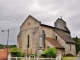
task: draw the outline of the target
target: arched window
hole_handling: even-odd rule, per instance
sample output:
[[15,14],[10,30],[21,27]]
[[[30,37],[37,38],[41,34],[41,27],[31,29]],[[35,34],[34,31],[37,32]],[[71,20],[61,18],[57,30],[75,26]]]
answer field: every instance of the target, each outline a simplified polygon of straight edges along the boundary
[[70,45],[70,52],[71,50],[71,43]]
[[28,37],[28,43],[27,41],[28,47],[29,49],[29,34],[28,36],[27,39]]
[[44,30],[42,31],[43,33],[43,37],[44,47],[45,49],[45,41],[46,35]]
[[43,32],[43,40],[45,40],[46,35],[44,29]]

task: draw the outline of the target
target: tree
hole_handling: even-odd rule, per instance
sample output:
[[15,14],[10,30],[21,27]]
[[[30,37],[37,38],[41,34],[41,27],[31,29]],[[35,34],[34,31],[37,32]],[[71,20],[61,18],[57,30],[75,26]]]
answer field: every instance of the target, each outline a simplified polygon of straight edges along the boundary
[[0,44],[0,49],[4,48],[4,45]]
[[76,52],[77,54],[80,50],[80,37],[79,39],[76,35],[76,37],[72,38],[76,43]]
[[46,50],[41,54],[41,57],[43,57],[47,58],[54,57],[52,58],[56,57],[57,52],[56,48],[50,48]]
[[[7,47],[7,45],[0,44],[0,49],[4,49],[2,48]],[[17,47],[15,44],[13,45],[8,45],[8,48],[12,48]]]

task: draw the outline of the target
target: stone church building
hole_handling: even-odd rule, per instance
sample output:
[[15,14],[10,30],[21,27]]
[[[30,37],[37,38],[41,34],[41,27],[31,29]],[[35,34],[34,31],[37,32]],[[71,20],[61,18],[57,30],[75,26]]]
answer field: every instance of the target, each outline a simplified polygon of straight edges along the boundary
[[64,55],[70,54],[74,56],[76,55],[76,50],[75,43],[72,39],[70,33],[71,35],[71,33],[68,28],[67,29],[66,23],[62,18],[58,18],[54,23],[54,27],[52,26],[47,25],[43,24],[39,21],[30,15],[27,17],[27,18],[20,27],[20,31],[17,37],[17,47],[21,49],[25,54],[27,56],[29,56],[31,54],[36,54],[40,51],[43,51],[51,47],[55,48],[54,47],[57,49],[57,53],[62,53],[60,54]]

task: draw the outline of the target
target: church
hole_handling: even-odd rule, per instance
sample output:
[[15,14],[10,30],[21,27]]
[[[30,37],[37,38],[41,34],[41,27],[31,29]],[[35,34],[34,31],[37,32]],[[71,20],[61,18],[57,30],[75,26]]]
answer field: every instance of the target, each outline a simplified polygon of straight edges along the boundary
[[54,27],[52,26],[48,26],[50,25],[43,24],[32,16],[30,14],[20,27],[20,29],[19,33],[17,37],[17,47],[21,49],[25,54],[27,56],[29,56],[31,54],[37,54],[41,49],[43,51],[49,48],[53,47],[54,49],[54,46],[57,50],[57,53],[61,53],[62,55],[66,55],[70,54],[74,56],[76,55],[76,49],[75,45],[76,43],[72,40],[71,35],[71,33],[69,29],[67,28],[66,23],[62,18],[58,18],[54,23]]

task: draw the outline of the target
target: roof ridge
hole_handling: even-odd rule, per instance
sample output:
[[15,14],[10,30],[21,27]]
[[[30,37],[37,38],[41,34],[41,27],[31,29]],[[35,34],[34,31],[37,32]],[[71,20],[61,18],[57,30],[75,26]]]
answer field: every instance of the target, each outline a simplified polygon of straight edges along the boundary
[[51,28],[58,29],[62,31],[66,32],[70,34],[69,32],[62,29],[59,29],[59,28],[48,25],[44,24],[40,24],[43,26],[45,26]]

